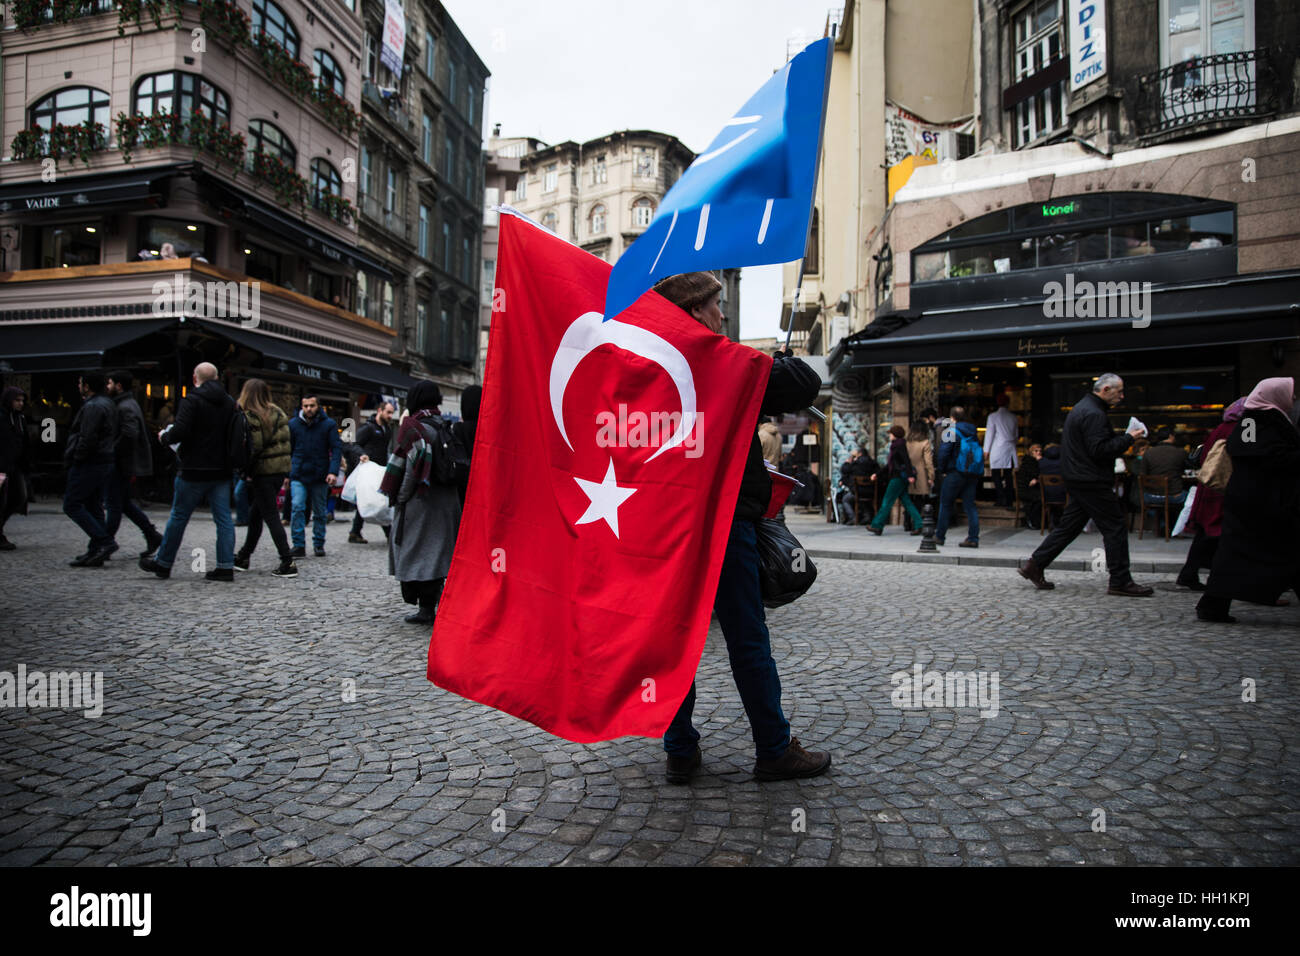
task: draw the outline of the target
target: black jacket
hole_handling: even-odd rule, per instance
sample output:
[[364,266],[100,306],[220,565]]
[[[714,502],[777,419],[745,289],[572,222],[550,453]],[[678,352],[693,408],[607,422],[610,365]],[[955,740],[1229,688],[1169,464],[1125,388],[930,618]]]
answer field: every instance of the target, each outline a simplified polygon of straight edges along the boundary
[[354,470],[362,455],[368,456],[369,460],[381,466],[387,466],[392,433],[391,426],[385,426],[372,419],[362,425],[356,434],[355,442],[345,447],[349,471]]
[[124,392],[114,397],[118,415],[118,427],[115,452],[119,472],[126,476],[143,477],[152,475],[152,453],[143,414],[134,396],[129,392]]
[[905,439],[896,438],[891,440],[889,455],[886,466],[889,479],[899,478],[905,481],[910,478],[915,477],[916,472],[912,464]]
[[181,478],[191,481],[209,481],[232,477],[232,466],[227,450],[227,438],[230,420],[235,408],[235,402],[218,382],[212,380],[205,383],[182,399],[178,407],[175,420],[163,435],[162,441],[167,445],[180,443],[178,454]]
[[1111,427],[1107,416],[1108,406],[1095,394],[1089,393],[1078,402],[1068,415],[1064,423],[1062,445],[1062,473],[1068,482],[1113,484],[1115,459],[1123,454],[1133,443],[1134,438],[1126,433],[1117,433]]
[[27,422],[25,413],[0,409],[0,473],[12,474],[25,471],[29,468]]
[[116,405],[108,396],[97,394],[85,402],[74,418],[65,449],[64,457],[66,465],[109,464],[115,462],[115,446],[118,427],[118,415]]
[[[775,357],[760,409],[760,415],[773,415],[802,410],[815,402],[821,385],[820,375],[809,366],[791,354],[782,352]],[[771,499],[771,480],[764,463],[755,420],[754,432],[742,475],[740,490],[735,512],[735,520],[754,521],[762,517]]]

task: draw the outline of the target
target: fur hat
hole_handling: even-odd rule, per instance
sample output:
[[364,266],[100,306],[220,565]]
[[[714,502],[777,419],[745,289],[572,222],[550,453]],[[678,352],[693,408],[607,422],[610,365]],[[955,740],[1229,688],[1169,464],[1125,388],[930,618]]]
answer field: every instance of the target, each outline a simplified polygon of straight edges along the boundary
[[712,272],[694,272],[675,275],[661,280],[653,287],[654,291],[688,313],[705,304],[722,289],[722,284]]

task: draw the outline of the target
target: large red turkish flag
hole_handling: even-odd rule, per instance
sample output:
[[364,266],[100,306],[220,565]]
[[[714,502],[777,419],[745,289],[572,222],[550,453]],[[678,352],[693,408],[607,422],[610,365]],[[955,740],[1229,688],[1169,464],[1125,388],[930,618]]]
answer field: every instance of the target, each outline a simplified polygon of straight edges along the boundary
[[441,687],[524,719],[558,736],[583,744],[627,735],[662,737],[689,689],[702,653],[744,463],[773,359],[714,334],[659,296],[650,293],[610,323],[600,316],[610,265],[519,217],[502,215],[496,304],[469,487],[457,544],[431,639],[427,677]]

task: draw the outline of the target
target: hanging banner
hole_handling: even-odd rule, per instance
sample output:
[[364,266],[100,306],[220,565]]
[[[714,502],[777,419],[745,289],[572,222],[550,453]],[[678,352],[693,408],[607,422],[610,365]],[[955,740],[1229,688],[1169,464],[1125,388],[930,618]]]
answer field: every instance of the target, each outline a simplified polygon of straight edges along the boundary
[[1091,83],[1105,75],[1106,71],[1105,17],[1106,9],[1104,0],[1069,0],[1069,18],[1071,91],[1076,90]]
[[381,64],[389,69],[397,79],[401,77],[405,44],[406,28],[404,11],[399,0],[385,0],[385,17],[380,58]]

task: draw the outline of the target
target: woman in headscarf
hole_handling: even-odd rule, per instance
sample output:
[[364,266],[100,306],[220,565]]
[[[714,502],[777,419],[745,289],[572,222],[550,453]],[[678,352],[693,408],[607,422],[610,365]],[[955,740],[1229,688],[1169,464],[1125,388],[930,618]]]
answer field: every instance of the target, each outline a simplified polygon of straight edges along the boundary
[[[1186,561],[1177,578],[1177,585],[1196,591],[1205,591],[1205,585],[1199,582],[1199,569],[1212,567],[1222,531],[1222,519],[1224,503],[1224,493],[1200,484],[1196,489],[1188,524],[1195,528],[1195,536],[1189,548]],[[1222,420],[1210,433],[1201,448],[1197,463],[1198,468],[1204,465],[1208,455],[1218,441],[1226,441],[1242,417],[1246,400],[1244,396],[1228,406],[1223,413]]]
[[1236,620],[1228,614],[1232,599],[1270,606],[1276,605],[1281,594],[1300,585],[1300,555],[1295,544],[1300,532],[1300,433],[1292,426],[1288,413],[1296,399],[1294,379],[1281,377],[1262,380],[1245,400],[1241,420],[1235,424],[1225,444],[1234,468],[1223,500],[1222,533],[1204,595],[1196,606],[1199,620],[1231,623]]
[[26,415],[24,411],[26,392],[15,386],[9,386],[0,397],[0,475],[4,476],[0,489],[0,550],[14,550],[15,546],[4,536],[3,529],[8,517],[14,513],[27,514],[27,497],[25,472],[30,466]]
[[403,601],[418,606],[418,612],[405,618],[406,623],[431,625],[450,565],[459,525],[461,506],[456,486],[441,484],[432,479],[434,443],[440,440],[433,419],[440,419],[441,391],[435,383],[425,381],[413,386],[407,400],[409,413],[402,422],[381,488],[395,508],[389,543],[390,572],[400,582]]
[[[471,385],[463,390],[461,397],[461,412],[462,420],[453,424],[452,430],[460,439],[472,465],[472,456],[483,389],[478,385]],[[458,486],[458,492],[461,506],[464,506],[470,472],[466,470]]]

